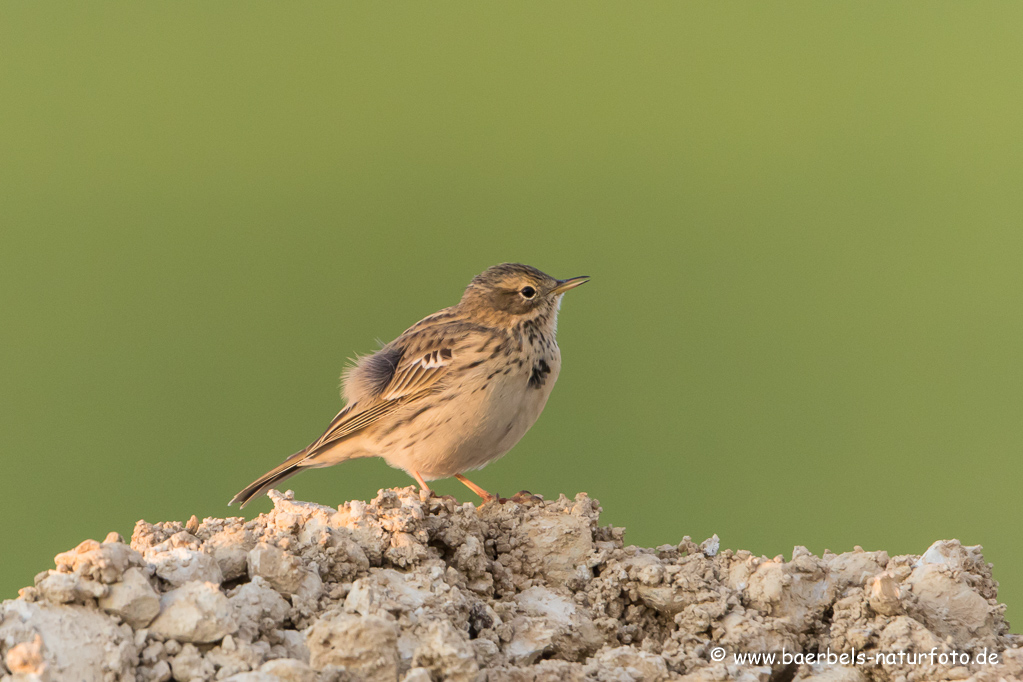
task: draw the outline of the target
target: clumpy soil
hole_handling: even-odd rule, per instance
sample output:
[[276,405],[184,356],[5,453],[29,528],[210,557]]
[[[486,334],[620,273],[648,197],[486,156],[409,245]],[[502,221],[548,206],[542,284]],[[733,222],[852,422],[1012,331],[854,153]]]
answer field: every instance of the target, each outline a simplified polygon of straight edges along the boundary
[[[528,497],[476,507],[446,498],[423,499],[412,487],[381,491],[372,502],[351,501],[336,509],[294,500],[291,494],[270,493],[275,509],[251,521],[235,518],[137,524],[129,544],[113,532],[102,542],[89,540],[55,558],[56,565],[0,608],[0,678],[5,682],[223,680],[234,682],[375,682],[589,680],[624,682],[673,680],[828,681],[832,682],[1023,679],[1023,638],[1009,634],[990,569],[977,548],[939,540],[920,556],[861,550],[818,557],[798,546],[789,561],[719,547],[718,538],[647,549],[623,544],[624,529],[599,525],[599,504],[585,495],[551,501]],[[752,654],[775,654],[775,661],[736,658]]]

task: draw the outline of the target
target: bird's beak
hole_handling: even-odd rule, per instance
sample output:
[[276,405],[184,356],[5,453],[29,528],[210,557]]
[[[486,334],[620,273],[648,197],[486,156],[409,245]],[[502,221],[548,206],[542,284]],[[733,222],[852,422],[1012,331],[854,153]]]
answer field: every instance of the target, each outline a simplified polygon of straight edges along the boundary
[[559,295],[565,292],[589,281],[589,276],[580,276],[562,280],[558,280],[558,284],[555,288],[551,290],[551,294]]

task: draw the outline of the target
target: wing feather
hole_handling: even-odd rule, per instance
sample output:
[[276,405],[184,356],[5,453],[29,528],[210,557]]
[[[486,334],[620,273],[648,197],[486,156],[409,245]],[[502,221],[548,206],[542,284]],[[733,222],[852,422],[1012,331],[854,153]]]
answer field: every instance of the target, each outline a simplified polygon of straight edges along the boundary
[[[386,356],[388,361],[396,357],[402,358],[394,369],[389,382],[381,388],[375,397],[348,405],[338,413],[322,436],[306,449],[307,459],[323,446],[351,435],[371,425],[415,399],[424,395],[433,389],[437,383],[450,369],[456,358],[457,354],[450,344],[438,344],[412,353],[405,352],[399,353],[388,350]],[[357,366],[350,375],[359,376]],[[372,361],[373,355],[366,359]]]

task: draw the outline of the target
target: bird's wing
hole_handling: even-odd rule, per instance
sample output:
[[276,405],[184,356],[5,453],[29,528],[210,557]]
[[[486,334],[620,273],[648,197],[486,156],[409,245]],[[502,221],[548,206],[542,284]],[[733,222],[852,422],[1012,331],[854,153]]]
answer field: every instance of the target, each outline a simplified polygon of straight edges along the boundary
[[351,404],[341,410],[321,437],[305,450],[309,454],[323,446],[361,430],[385,417],[406,404],[430,391],[451,367],[456,357],[456,352],[451,343],[439,343],[434,345],[396,354],[386,348],[373,355],[363,358],[346,380],[365,379],[364,375],[372,375],[376,385],[372,395]]
[[402,361],[396,369],[393,378],[381,393],[381,398],[385,400],[397,400],[403,397],[420,392],[433,386],[440,377],[448,371],[454,359],[454,351],[450,344],[441,344],[415,354],[408,362]]

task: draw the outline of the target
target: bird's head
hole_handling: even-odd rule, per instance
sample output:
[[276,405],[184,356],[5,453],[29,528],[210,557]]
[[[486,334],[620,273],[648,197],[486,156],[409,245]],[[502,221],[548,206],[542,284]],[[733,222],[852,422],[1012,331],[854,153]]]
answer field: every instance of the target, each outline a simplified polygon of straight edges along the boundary
[[554,326],[562,294],[588,281],[589,277],[584,276],[561,280],[552,277],[531,266],[506,262],[492,267],[475,277],[466,289],[460,303],[461,307],[488,325],[511,327],[528,320],[548,321]]

